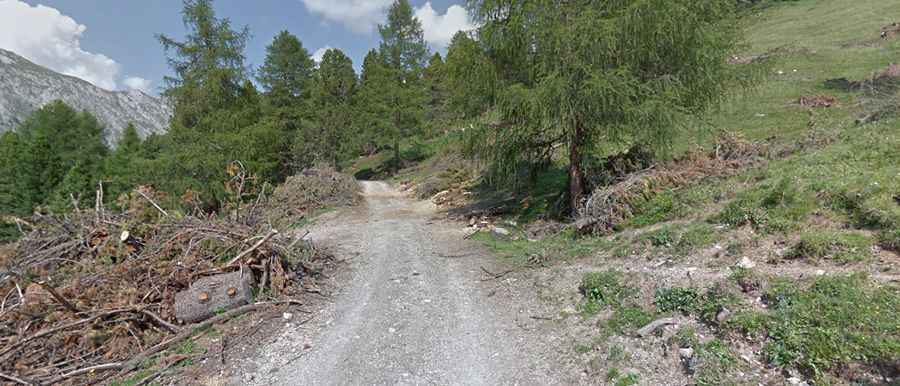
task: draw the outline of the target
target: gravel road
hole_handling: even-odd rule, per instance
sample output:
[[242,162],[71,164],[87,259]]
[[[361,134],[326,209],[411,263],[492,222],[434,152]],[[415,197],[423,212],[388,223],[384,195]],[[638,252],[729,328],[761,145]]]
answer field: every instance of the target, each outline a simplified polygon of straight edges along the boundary
[[437,219],[434,206],[429,202],[411,200],[383,182],[362,182],[367,205],[357,213],[317,229],[311,234],[314,240],[338,245],[341,255],[353,256],[345,288],[334,300],[333,304],[303,323],[289,322],[275,341],[260,348],[253,371],[241,377],[241,383],[307,385],[373,385],[398,384],[421,385],[568,384],[579,381],[561,376],[551,346],[559,346],[535,328],[528,300],[515,301],[508,296],[494,296],[504,289],[501,280],[488,280],[480,267],[494,268],[495,258],[488,257],[478,243],[463,241],[463,225]]

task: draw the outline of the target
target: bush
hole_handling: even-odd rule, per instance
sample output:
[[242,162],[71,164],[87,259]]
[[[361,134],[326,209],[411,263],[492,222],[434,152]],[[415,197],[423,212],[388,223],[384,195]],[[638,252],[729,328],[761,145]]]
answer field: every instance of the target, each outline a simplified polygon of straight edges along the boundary
[[606,323],[610,331],[620,335],[635,330],[644,326],[653,321],[654,315],[650,312],[646,311],[640,307],[634,306],[625,306],[617,309],[612,316]]

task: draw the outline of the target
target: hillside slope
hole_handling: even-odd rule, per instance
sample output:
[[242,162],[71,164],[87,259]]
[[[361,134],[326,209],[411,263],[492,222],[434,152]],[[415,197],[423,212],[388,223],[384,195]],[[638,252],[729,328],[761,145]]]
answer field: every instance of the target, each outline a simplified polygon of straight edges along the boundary
[[31,113],[51,101],[61,100],[77,109],[90,111],[102,122],[106,125],[109,143],[114,143],[119,137],[122,130],[130,123],[134,124],[142,136],[165,131],[173,108],[162,100],[135,90],[125,92],[104,90],[80,79],[60,74],[31,62],[15,53],[0,49],[0,87],[3,91],[0,95],[0,131],[12,130],[18,125]]

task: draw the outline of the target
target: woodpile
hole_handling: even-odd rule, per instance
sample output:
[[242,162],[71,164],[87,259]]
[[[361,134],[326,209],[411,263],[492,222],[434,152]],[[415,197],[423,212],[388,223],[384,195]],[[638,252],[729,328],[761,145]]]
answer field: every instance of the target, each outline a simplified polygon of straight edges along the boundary
[[[242,301],[233,303],[233,310],[202,322],[222,321],[224,315],[235,315],[264,307],[266,301],[287,302],[302,291],[302,285],[334,260],[300,237],[299,233],[278,232],[255,214],[263,212],[249,206],[242,211],[247,217],[207,215],[185,216],[165,211],[145,189],[139,194],[159,213],[153,221],[146,221],[146,212],[111,213],[100,206],[91,211],[80,210],[67,216],[38,215],[22,221],[24,237],[6,250],[0,269],[0,383],[8,382],[29,384],[88,383],[132,370],[142,361],[190,336],[196,328],[180,325],[175,311],[176,295],[191,288],[192,284],[217,275],[236,273],[254,284],[255,302],[248,305],[248,288],[235,288],[233,297],[241,296]],[[190,318],[191,323],[210,317],[210,313]]]

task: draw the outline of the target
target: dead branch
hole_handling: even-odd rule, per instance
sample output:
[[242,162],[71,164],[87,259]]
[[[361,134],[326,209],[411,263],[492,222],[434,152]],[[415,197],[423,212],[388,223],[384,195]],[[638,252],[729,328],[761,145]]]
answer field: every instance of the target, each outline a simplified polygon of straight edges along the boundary
[[117,362],[103,364],[91,366],[71,371],[72,372],[65,373],[52,379],[44,383],[49,384],[57,384],[66,379],[71,378],[76,376],[93,372],[102,371],[121,369],[123,363]]
[[22,378],[2,373],[0,373],[0,378],[2,378],[19,384],[26,385],[33,385],[36,383],[29,380]]
[[121,367],[119,375],[123,375],[132,371],[144,361],[154,355],[167,349],[173,345],[190,338],[197,333],[203,331],[211,325],[222,323],[240,315],[257,310],[276,303],[256,303],[237,308],[216,316],[200,323],[192,325],[182,331],[175,336],[148,349],[124,363]]
[[60,294],[53,287],[46,283],[42,282],[35,283],[40,286],[71,312],[75,314],[79,312],[77,308]]
[[114,315],[121,313],[133,311],[133,308],[127,308],[125,309],[120,309],[112,310],[95,315],[91,317],[73,322],[47,330],[42,331],[21,340],[7,347],[0,352],[0,357],[6,354],[24,344],[39,338],[64,330],[82,325],[93,321],[102,318]]
[[247,250],[241,253],[226,264],[226,266],[231,266],[240,261],[245,257],[256,250],[262,245],[271,239],[271,238],[279,233],[276,229],[271,229],[268,234]]
[[171,332],[176,333],[180,332],[180,328],[164,320],[154,313],[147,310],[142,310],[141,313],[149,317],[157,324],[165,328]]
[[168,217],[169,215],[168,213],[147,195],[139,189],[136,189],[136,192],[149,202],[153,206],[165,217]]

